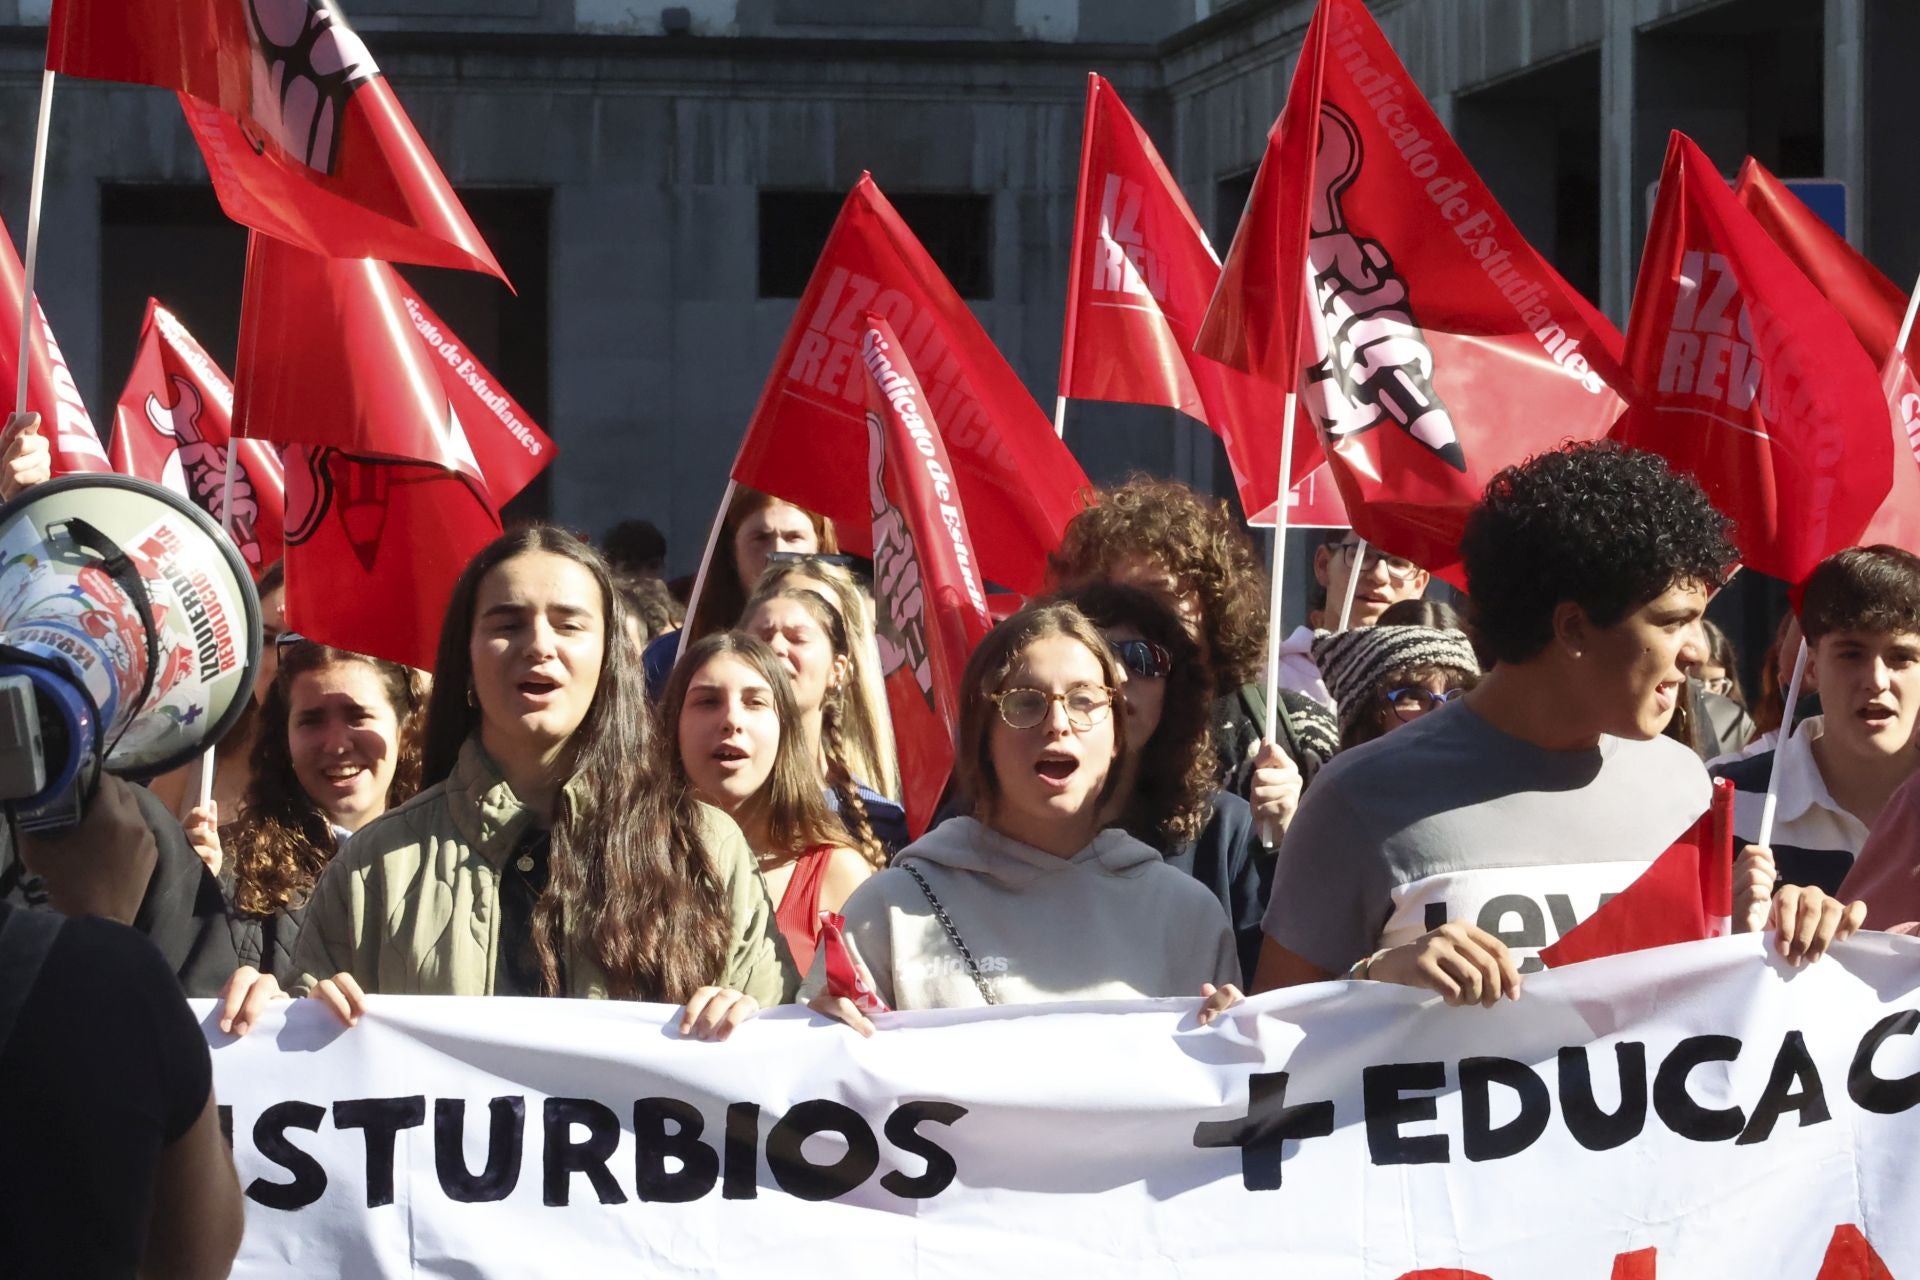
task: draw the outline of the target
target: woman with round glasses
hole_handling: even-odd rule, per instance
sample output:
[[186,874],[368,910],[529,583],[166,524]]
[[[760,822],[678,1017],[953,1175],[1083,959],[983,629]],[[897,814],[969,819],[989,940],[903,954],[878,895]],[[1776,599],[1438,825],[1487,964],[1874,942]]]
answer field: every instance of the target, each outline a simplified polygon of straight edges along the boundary
[[[846,935],[880,999],[895,1010],[1202,994],[1202,1023],[1237,1000],[1238,961],[1225,914],[1206,888],[1165,864],[1155,849],[1103,821],[1121,780],[1128,724],[1112,710],[1123,676],[1106,638],[1071,604],[1031,604],[992,630],[973,654],[964,673],[954,775],[972,815],[949,819],[898,854],[892,866],[866,881],[845,904]],[[801,994],[815,1008],[870,1035],[874,1024],[847,997],[828,993],[824,959],[818,956]]]
[[1229,918],[1243,970],[1249,974],[1257,960],[1273,859],[1255,856],[1258,842],[1249,803],[1220,787],[1209,727],[1211,684],[1197,647],[1174,613],[1152,593],[1113,584],[1094,584],[1067,597],[1103,632],[1122,670],[1127,745],[1106,820],[1160,851],[1167,865],[1191,875],[1214,894]]
[[1453,701],[1477,684],[1481,674],[1478,659],[1467,637],[1458,630],[1424,626],[1377,625],[1321,636],[1313,644],[1313,654],[1337,703],[1342,751],[1376,739]]

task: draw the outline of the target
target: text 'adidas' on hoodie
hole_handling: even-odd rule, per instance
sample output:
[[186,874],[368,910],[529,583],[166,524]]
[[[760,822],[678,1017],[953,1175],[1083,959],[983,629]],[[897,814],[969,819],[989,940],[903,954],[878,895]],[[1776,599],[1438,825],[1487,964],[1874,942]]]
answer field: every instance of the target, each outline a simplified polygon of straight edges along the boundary
[[[1118,829],[1104,830],[1088,845],[1066,860],[1031,847],[965,817],[947,820],[896,856],[895,865],[862,883],[844,907],[847,936],[870,972],[878,994],[895,1010],[976,1007],[986,1003],[960,955],[907,866],[923,875],[1000,1004],[1198,995],[1202,983],[1238,983],[1240,973],[1232,934],[1220,904],[1203,884],[1165,864],[1158,852]],[[825,989],[824,961],[818,956],[799,997],[806,1001]]]

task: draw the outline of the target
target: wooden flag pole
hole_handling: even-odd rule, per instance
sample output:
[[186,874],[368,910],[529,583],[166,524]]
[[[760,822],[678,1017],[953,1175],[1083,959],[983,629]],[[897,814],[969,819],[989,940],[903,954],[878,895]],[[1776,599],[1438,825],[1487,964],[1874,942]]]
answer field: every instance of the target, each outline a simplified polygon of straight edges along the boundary
[[1795,705],[1798,700],[1808,658],[1808,646],[1803,635],[1798,651],[1786,695],[1779,735],[1775,748],[1755,844],[1770,849],[1777,806],[1777,791],[1779,776],[1779,761],[1791,734]]
[[715,517],[687,604],[684,623],[680,631],[675,653],[676,663],[686,650],[691,629],[696,615],[727,515],[733,503],[738,486],[736,481],[730,477]]
[[[44,194],[44,181],[55,73],[46,69],[43,74],[36,132],[23,263],[23,293],[20,310],[21,326],[18,363],[16,373],[16,414],[25,414],[28,402],[28,377],[31,355],[31,337],[38,320],[38,312],[34,302],[39,236]],[[55,424],[41,424],[48,429]]]
[[1352,553],[1352,561],[1349,568],[1342,605],[1338,618],[1338,632],[1350,629],[1353,604],[1356,597],[1358,579],[1361,575],[1369,547],[1367,541],[1360,537]]

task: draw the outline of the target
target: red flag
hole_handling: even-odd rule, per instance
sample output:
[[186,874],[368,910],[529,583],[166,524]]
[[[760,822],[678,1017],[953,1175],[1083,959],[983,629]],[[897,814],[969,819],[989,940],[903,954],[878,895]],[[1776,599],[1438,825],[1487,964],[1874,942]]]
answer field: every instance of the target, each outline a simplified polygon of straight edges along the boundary
[[818,914],[821,926],[820,945],[824,953],[824,968],[827,985],[827,994],[847,998],[862,1012],[868,1014],[890,1012],[889,1008],[870,984],[858,961],[852,944],[845,936],[845,916],[839,913],[823,911]]
[[223,509],[233,398],[232,382],[171,312],[149,298],[136,360],[117,406],[110,450],[114,469],[167,487],[204,509],[232,538],[255,575],[282,558],[284,479],[280,457],[270,445],[256,440],[240,440],[235,450],[234,513],[229,523]]
[[473,453],[495,507],[504,507],[555,459],[556,446],[496,378],[467,350],[458,336],[421,300],[404,279],[397,278],[400,300],[428,353]]
[[1543,963],[1553,968],[1615,954],[1721,936],[1729,932],[1732,912],[1733,831],[1732,814],[1734,791],[1732,782],[1719,778],[1714,784],[1708,812],[1622,892],[1606,901],[1597,912],[1540,953]]
[[50,18],[47,67],[62,74],[153,85],[178,91],[223,207],[233,220],[317,253],[343,257],[370,257],[487,272],[506,279],[363,44],[328,0],[55,0]]
[[[1468,513],[1496,471],[1566,441],[1602,437],[1619,412],[1619,335],[1520,235],[1441,124],[1360,0],[1322,0],[1307,41],[1324,40],[1324,72],[1304,52],[1207,321],[1200,346],[1300,390],[1315,419],[1353,526],[1365,539],[1463,585],[1456,547]],[[1312,347],[1301,353],[1265,333],[1304,308]]]
[[1749,156],[1742,165],[1734,190],[1739,202],[1842,316],[1876,365],[1883,365],[1897,341],[1907,300],[1899,288],[1757,161]]
[[435,465],[353,455],[337,449],[294,445],[284,450],[287,480],[285,613],[288,629],[323,643],[432,671],[445,609],[455,582],[471,557],[502,531],[493,508],[470,480]]
[[1759,571],[1797,584],[1828,554],[1856,543],[1893,483],[1891,435],[1875,369],[1838,313],[1746,212],[1698,147],[1676,131],[1671,138],[1633,300],[1626,359],[1635,402],[1614,431],[1622,442],[1662,454],[1678,469],[1691,473],[1734,524],[1742,561]]
[[1888,543],[1920,551],[1920,387],[1904,354],[1894,352],[1907,301],[1898,288],[1751,156],[1740,171],[1734,194],[1772,239],[1814,284],[1846,321],[1869,356],[1880,369],[1894,438],[1891,489],[1859,541],[1864,544]]
[[[1341,497],[1330,464],[1323,462],[1290,489],[1288,523],[1290,528],[1301,529],[1351,528],[1351,521]],[[1266,527],[1275,523],[1270,519],[1252,519],[1249,524]]]
[[870,504],[865,483],[865,380],[861,372],[861,317],[868,309],[885,316],[925,381],[928,404],[952,451],[953,475],[979,537],[980,569],[986,578],[1016,591],[1035,592],[1045,584],[1045,558],[1083,503],[1086,477],[1039,407],[911,231],[867,175],[863,175],[844,203],[781,347],[732,469],[734,480],[844,523],[842,547],[864,554]]
[[877,635],[897,749],[910,833],[916,838],[930,825],[952,771],[962,673],[968,655],[993,624],[951,462],[915,370],[888,321],[871,311],[861,316],[860,356],[868,399],[866,419],[870,443],[868,469]]
[[[53,476],[113,469],[36,296],[34,303],[35,322],[29,349],[27,410],[41,416],[43,433],[50,432]],[[17,387],[24,277],[22,264],[4,227],[0,227],[0,360],[14,375],[6,380],[7,412],[11,412]]]
[[[1194,353],[1193,343],[1221,272],[1218,259],[1150,139],[1103,77],[1090,73],[1078,204],[1059,387],[1063,397],[1168,406],[1208,425],[1223,441],[1249,523],[1270,524],[1278,490],[1281,394],[1273,385]],[[1301,479],[1319,463],[1318,445],[1309,432],[1298,434],[1291,478]]]

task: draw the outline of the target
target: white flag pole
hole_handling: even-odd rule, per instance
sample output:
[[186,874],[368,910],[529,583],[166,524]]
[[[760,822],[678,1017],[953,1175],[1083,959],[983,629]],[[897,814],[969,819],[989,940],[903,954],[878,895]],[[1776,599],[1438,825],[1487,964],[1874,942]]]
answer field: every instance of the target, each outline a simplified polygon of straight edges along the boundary
[[1916,280],[1916,286],[1910,296],[1893,354],[1897,358],[1905,350],[1916,320],[1916,312],[1920,310],[1920,280]]
[[[38,320],[34,291],[44,188],[44,181],[55,73],[45,69],[42,80],[31,181],[23,265],[23,294],[20,307],[21,323],[19,357],[16,373],[16,414],[26,412],[28,401],[28,376],[31,354],[31,337]],[[42,424],[43,429],[51,429],[55,424]]]
[[[1297,394],[1289,389],[1284,401],[1279,482],[1279,500],[1276,506],[1273,551],[1270,572],[1270,596],[1265,677],[1265,721],[1263,727],[1263,742],[1270,745],[1278,741],[1279,717],[1283,714],[1280,691],[1280,651],[1282,639],[1282,610],[1286,539],[1289,526],[1289,474],[1297,415]],[[1265,848],[1273,848],[1276,836],[1262,824],[1260,837]]]
[[1778,739],[1776,743],[1755,844],[1770,849],[1777,806],[1777,791],[1779,776],[1779,762],[1791,734],[1794,710],[1798,699],[1808,658],[1808,648],[1804,635],[1801,640],[1785,699]]
[[[230,539],[234,541],[233,507],[235,480],[237,468],[237,435],[230,433],[227,448],[220,517],[220,526]],[[216,770],[216,746],[209,746],[200,757],[198,773],[198,806],[204,808],[212,802]]]
[[685,620],[681,629],[675,653],[676,662],[684,653],[724,525],[737,491],[737,482],[730,477],[714,520],[686,607]]
[[1057,437],[1064,439],[1064,424],[1068,398],[1064,395],[1056,397],[1056,407],[1054,417],[1054,425]]
[[1359,538],[1352,552],[1341,610],[1338,616],[1338,631],[1345,631],[1350,627],[1358,580],[1362,573],[1369,547],[1365,538]]

